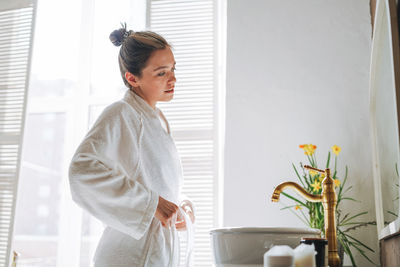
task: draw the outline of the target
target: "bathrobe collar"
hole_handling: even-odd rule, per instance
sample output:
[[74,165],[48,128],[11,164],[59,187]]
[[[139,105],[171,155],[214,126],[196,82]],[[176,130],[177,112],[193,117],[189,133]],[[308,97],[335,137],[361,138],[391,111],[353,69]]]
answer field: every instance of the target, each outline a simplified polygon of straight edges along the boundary
[[155,118],[159,118],[160,115],[166,124],[167,130],[167,134],[171,136],[171,132],[169,123],[165,117],[163,113],[159,108],[155,107],[155,109],[154,109],[142,98],[131,90],[127,90],[123,99],[128,103],[135,109],[139,108],[142,113],[146,114],[151,117]]
[[127,90],[124,97],[124,100],[128,103],[134,108],[140,108],[140,109],[142,112],[151,116],[157,117],[157,113],[159,112],[157,107],[154,109],[141,97],[131,90]]

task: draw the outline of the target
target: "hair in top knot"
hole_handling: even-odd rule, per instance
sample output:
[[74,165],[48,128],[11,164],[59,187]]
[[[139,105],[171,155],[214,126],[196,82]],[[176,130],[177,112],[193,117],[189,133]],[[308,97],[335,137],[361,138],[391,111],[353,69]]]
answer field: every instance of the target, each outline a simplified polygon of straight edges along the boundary
[[126,27],[126,23],[123,24],[121,23],[122,28],[115,30],[110,34],[109,38],[112,43],[116,46],[121,46],[124,41],[130,35],[135,32],[131,30],[128,31]]
[[122,28],[114,31],[110,34],[109,38],[115,46],[121,46],[119,51],[118,60],[122,79],[127,87],[131,89],[131,86],[125,77],[125,73],[129,72],[137,77],[141,77],[142,71],[147,64],[148,60],[154,51],[167,48],[165,47],[173,47],[161,35],[151,31],[128,31],[126,28],[126,23],[121,24]]

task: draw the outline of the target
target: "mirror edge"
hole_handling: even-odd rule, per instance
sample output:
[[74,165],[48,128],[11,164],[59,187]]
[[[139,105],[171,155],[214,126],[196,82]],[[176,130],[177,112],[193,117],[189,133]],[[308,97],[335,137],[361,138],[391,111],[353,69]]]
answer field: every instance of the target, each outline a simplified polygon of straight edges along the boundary
[[[373,180],[374,184],[376,219],[377,225],[378,239],[380,240],[388,236],[400,231],[400,217],[398,216],[395,220],[385,227],[384,222],[382,198],[381,179],[379,167],[380,165],[377,147],[376,120],[375,114],[376,110],[376,90],[373,86],[375,77],[372,74],[377,67],[375,62],[377,53],[376,48],[377,38],[380,37],[380,28],[379,26],[383,17],[383,12],[386,12],[388,21],[387,23],[389,27],[388,31],[390,40],[392,64],[392,69],[394,80],[396,98],[397,116],[397,128],[400,128],[400,106],[400,68],[399,61],[400,57],[399,36],[398,28],[396,0],[377,0],[375,6],[375,10],[371,12],[373,19],[374,17],[373,30],[373,35],[371,51],[370,84],[370,110],[371,132],[372,145],[373,167]],[[400,204],[398,213],[400,215]],[[399,189],[399,196],[400,194],[400,187]]]

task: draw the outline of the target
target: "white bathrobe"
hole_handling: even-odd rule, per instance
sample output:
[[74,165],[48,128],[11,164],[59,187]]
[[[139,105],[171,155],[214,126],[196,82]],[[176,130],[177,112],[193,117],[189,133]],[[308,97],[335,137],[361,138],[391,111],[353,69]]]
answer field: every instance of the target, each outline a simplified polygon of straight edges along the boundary
[[[182,181],[182,172],[180,159],[174,142],[170,134],[165,131],[158,116],[165,118],[158,108],[154,109],[132,91],[128,90],[123,99],[107,106],[77,149],[70,166],[69,177],[73,200],[90,213],[104,223],[106,227],[96,250],[94,259],[96,267],[169,266],[171,250],[177,251],[177,238],[169,228],[162,227],[160,221],[154,217],[159,196],[173,202],[178,205],[180,200],[180,192]],[[165,120],[167,128],[169,133],[169,123]],[[178,266],[178,262],[174,262],[171,266]],[[174,240],[175,248],[170,246]]]

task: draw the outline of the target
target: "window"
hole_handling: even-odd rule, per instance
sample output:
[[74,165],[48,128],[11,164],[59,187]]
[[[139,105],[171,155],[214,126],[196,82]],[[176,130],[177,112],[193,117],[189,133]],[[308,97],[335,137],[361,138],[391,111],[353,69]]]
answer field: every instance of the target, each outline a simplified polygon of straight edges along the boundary
[[[68,181],[68,169],[71,158],[81,140],[104,107],[123,97],[126,88],[120,76],[117,59],[119,49],[111,44],[107,36],[118,27],[120,22],[127,22],[128,28],[135,30],[146,29],[146,4],[152,4],[147,22],[151,29],[162,34],[174,45],[177,64],[177,75],[176,98],[171,102],[160,106],[169,120],[183,163],[185,182],[184,192],[196,203],[197,221],[195,255],[195,266],[211,266],[209,229],[217,225],[216,198],[219,149],[218,151],[217,110],[218,75],[216,59],[215,1],[188,1],[192,5],[184,6],[185,1],[175,1],[173,9],[166,1],[120,0],[116,6],[113,2],[94,0],[39,0],[30,84],[29,101],[22,159],[13,248],[20,253],[19,264],[23,266],[49,266],[66,267],[91,266],[94,252],[103,229],[102,223],[80,209],[71,199]],[[179,20],[170,23],[180,34],[173,34],[157,26],[168,12]],[[182,14],[188,7],[197,17],[206,16],[198,21],[188,19],[189,28],[176,28],[176,24],[185,19]],[[199,43],[191,45],[195,41]]]
[[21,142],[23,137],[26,105],[26,95],[28,82],[31,53],[31,48],[35,15],[36,1],[22,0],[18,1],[0,1],[0,59],[0,266],[8,266],[11,249],[11,245],[15,212],[16,195],[16,189],[18,185],[18,181],[21,158]]

